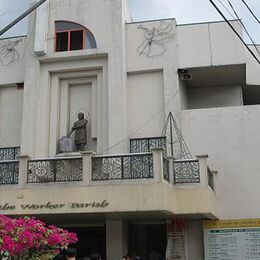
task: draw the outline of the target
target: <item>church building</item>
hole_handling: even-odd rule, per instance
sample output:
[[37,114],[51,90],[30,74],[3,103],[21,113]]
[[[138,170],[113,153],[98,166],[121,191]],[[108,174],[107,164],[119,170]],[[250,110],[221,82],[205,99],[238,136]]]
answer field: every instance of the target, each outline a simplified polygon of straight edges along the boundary
[[[230,253],[240,243],[232,233],[239,220],[243,228],[254,228],[248,231],[260,232],[260,207],[257,200],[260,196],[259,182],[260,130],[260,67],[226,23],[218,22],[179,25],[174,18],[149,21],[133,21],[129,12],[127,0],[48,0],[29,15],[27,36],[0,39],[0,214],[15,216],[34,216],[47,222],[77,233],[79,240],[77,247],[80,260],[92,253],[100,253],[105,260],[118,260],[128,253],[137,254],[144,260],[152,260],[155,254],[163,259],[207,260],[226,259],[235,260],[260,259],[260,248],[256,242],[246,254],[252,254],[257,258],[239,258]],[[236,20],[229,22],[241,33],[240,21]],[[218,234],[224,234],[225,228],[230,232],[224,238]]]

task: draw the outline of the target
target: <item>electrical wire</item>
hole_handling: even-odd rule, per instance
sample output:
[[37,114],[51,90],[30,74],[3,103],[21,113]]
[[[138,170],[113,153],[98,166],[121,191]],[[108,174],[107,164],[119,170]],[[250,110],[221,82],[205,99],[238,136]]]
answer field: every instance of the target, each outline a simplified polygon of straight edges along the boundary
[[260,65],[260,60],[256,55],[249,47],[244,41],[242,37],[236,30],[232,25],[228,19],[226,17],[215,3],[213,0],[209,0],[209,1],[217,11],[222,17],[232,30],[237,36],[242,43],[253,57]]
[[[234,16],[231,12],[221,0],[218,0],[218,1],[229,14],[234,20],[238,20],[238,18]],[[239,19],[240,22],[237,24],[243,29],[244,29],[241,23],[241,20]]]
[[[237,19],[226,6],[221,0],[218,0],[218,1],[229,14],[234,20],[238,20]],[[239,24],[241,27],[243,26],[239,23]]]
[[252,10],[246,2],[245,0],[241,0],[243,3],[247,8],[252,15],[259,24],[260,24],[260,21],[256,16]]
[[117,143],[113,145],[104,151],[104,153],[106,153],[108,152],[122,143],[127,140],[142,129],[148,124],[157,116],[164,110],[166,106],[179,92],[179,90],[176,90],[176,91],[162,107],[150,118],[146,121],[145,122],[142,126],[135,130],[129,135],[125,138],[121,140]]
[[232,4],[229,0],[227,0],[230,6],[237,18],[238,20],[239,18],[240,22],[244,29],[247,35],[251,41],[255,48],[259,56],[260,56],[260,52],[257,46],[256,45],[256,44],[248,31],[246,27],[238,15],[238,14]]

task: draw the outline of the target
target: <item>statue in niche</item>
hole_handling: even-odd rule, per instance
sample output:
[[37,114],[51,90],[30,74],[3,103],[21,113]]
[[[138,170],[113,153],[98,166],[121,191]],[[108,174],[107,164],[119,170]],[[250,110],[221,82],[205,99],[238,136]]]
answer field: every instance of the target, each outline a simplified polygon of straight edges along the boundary
[[81,111],[78,115],[78,120],[74,123],[71,131],[70,132],[68,136],[70,136],[75,130],[75,139],[74,144],[75,142],[76,151],[83,151],[85,150],[85,146],[87,143],[87,135],[86,126],[88,122],[88,120],[84,118],[84,115]]

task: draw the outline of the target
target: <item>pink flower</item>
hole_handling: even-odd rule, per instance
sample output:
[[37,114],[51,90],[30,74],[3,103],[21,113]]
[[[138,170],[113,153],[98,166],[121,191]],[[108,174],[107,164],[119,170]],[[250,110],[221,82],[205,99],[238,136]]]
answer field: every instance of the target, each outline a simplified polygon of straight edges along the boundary
[[25,218],[14,219],[7,217],[3,215],[0,215],[0,239],[0,251],[8,252],[12,256],[16,256],[20,254],[25,254],[29,250],[38,254],[48,253],[53,254],[57,253],[62,247],[67,246],[71,243],[74,243],[78,241],[77,237],[75,233],[71,233],[63,229],[53,226],[46,227],[46,224],[43,222],[34,218],[24,217]]

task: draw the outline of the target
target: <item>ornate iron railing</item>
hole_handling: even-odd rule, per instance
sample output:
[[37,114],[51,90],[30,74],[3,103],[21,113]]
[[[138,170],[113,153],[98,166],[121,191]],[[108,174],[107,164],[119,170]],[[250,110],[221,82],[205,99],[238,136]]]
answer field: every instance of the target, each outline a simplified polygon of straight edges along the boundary
[[126,155],[106,156],[99,156],[93,157],[92,162],[92,181],[110,180],[135,179],[144,179],[153,178],[153,158],[152,153],[145,153],[141,154],[130,154]]
[[72,158],[53,158],[36,160],[32,160],[28,161],[27,183],[48,183],[55,182],[53,183],[62,182],[74,182],[83,180],[83,163],[81,157],[76,157]]
[[208,167],[207,169],[208,182],[208,186],[214,191],[214,174]]
[[14,184],[18,184],[19,168],[19,161],[17,160],[13,160],[11,161],[0,161],[0,185],[7,185]]
[[170,182],[170,171],[169,167],[170,161],[165,157],[163,157],[163,175],[165,180],[169,182]]
[[176,184],[195,183],[200,183],[199,163],[199,161],[197,160],[187,159],[189,160],[177,160],[173,162],[174,178],[175,185]]
[[140,138],[130,139],[130,153],[142,153],[151,152],[151,148],[156,148],[160,147],[164,149],[165,152],[166,150],[166,137],[162,136],[163,137]]
[[4,148],[0,148],[0,161],[9,160],[18,160],[18,159],[20,152],[20,147],[8,147]]

